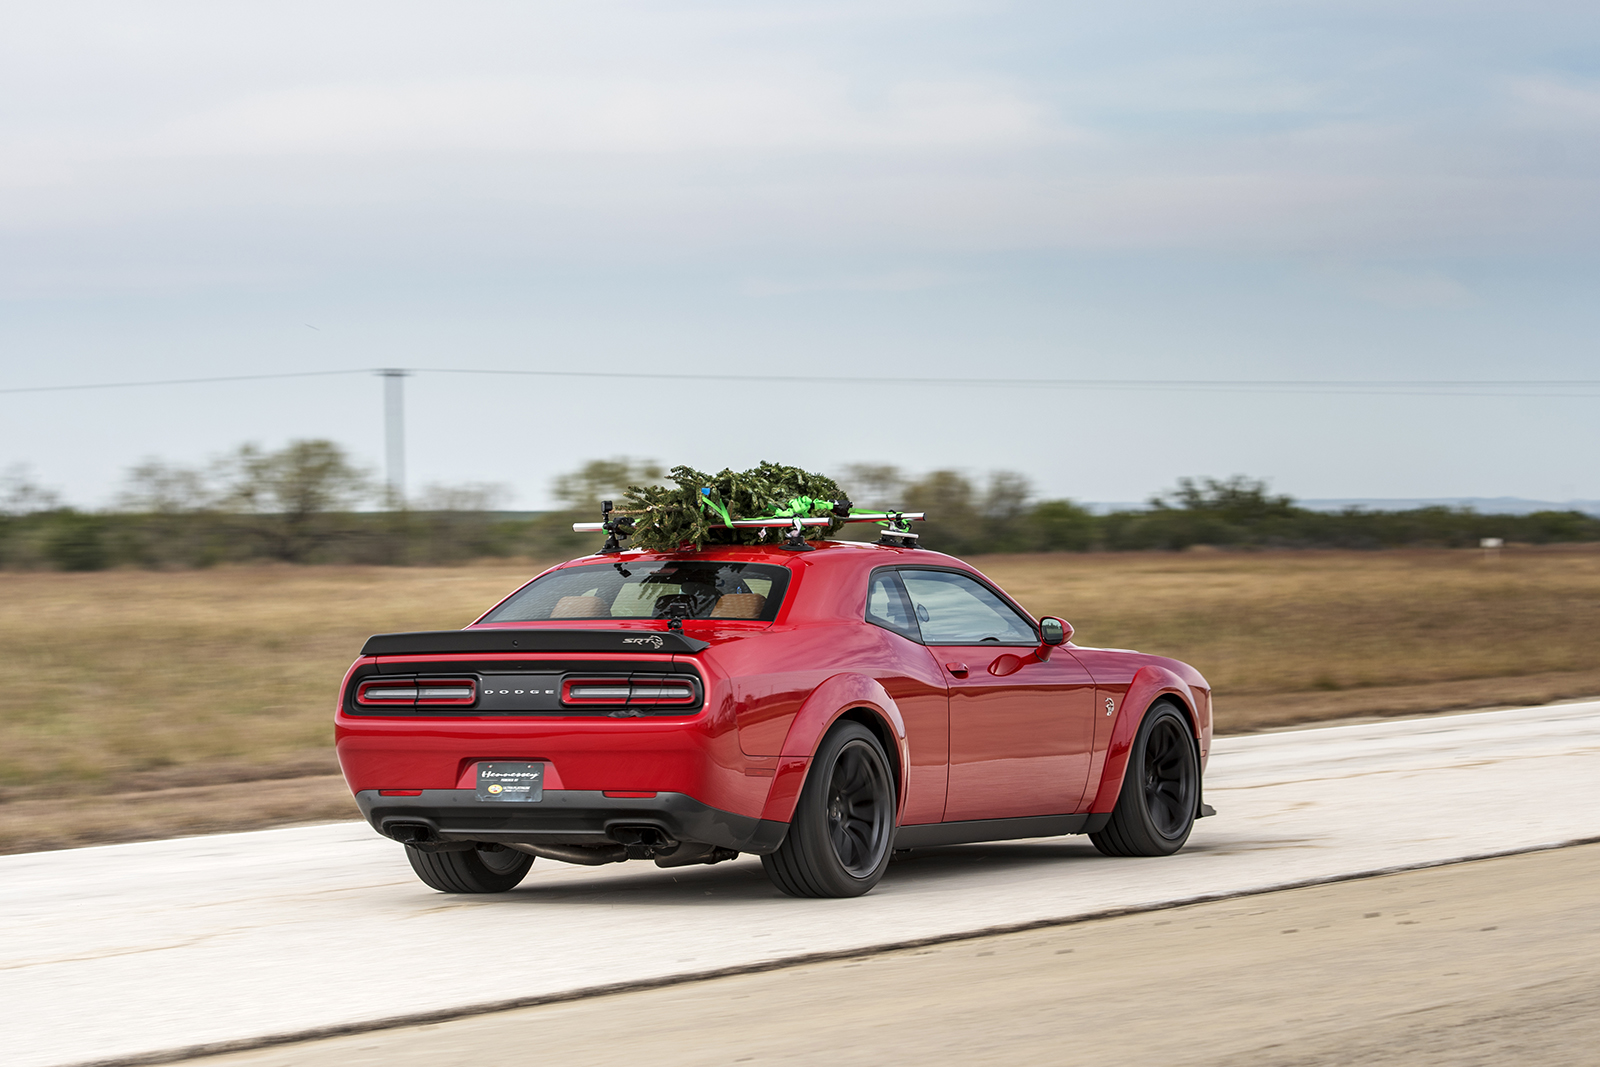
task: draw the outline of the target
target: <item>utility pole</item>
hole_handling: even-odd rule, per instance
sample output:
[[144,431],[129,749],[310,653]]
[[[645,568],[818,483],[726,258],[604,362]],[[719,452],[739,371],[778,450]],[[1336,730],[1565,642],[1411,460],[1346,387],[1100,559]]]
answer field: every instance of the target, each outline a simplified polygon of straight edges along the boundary
[[385,408],[386,473],[388,506],[391,510],[402,510],[405,502],[403,379],[409,375],[405,369],[390,368],[377,371],[384,380]]

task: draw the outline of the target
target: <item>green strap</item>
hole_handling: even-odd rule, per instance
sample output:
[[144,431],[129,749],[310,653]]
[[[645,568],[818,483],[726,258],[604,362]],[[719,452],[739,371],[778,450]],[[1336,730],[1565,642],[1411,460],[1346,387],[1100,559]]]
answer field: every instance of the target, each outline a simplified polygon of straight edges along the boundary
[[[831,515],[836,505],[834,501],[820,500],[804,496],[790,499],[784,507],[774,510],[769,518],[802,518]],[[729,510],[722,502],[719,495],[709,487],[703,487],[698,496],[701,507],[721,519],[724,524],[731,526],[734,520]]]
[[733,520],[728,509],[722,502],[714,490],[708,487],[704,487],[700,491],[699,501],[703,509],[709,510],[722,519],[724,524],[731,527]]

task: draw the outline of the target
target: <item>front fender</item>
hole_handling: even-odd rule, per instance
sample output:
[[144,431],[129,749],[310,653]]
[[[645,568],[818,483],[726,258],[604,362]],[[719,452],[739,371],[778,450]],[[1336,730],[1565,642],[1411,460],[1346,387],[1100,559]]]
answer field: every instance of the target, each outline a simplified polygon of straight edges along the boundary
[[856,708],[866,709],[887,727],[896,749],[891,755],[898,763],[897,816],[904,808],[910,755],[904,722],[898,706],[879,682],[865,675],[842,673],[828,678],[817,686],[798,709],[783,743],[778,766],[761,818],[786,822],[790,820],[813,755],[823,736],[844,713]]
[[1154,702],[1164,696],[1174,697],[1187,716],[1198,740],[1199,733],[1196,712],[1198,705],[1195,693],[1187,682],[1173,670],[1156,665],[1146,665],[1135,674],[1117,712],[1110,739],[1099,785],[1089,811],[1093,813],[1108,813],[1113,810],[1121,788],[1132,743],[1146,712]]

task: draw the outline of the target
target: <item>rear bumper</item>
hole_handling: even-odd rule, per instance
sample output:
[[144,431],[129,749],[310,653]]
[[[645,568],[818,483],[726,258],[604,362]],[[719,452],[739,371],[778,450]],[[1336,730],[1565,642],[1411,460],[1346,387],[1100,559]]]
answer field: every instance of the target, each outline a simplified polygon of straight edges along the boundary
[[474,789],[427,789],[417,796],[385,796],[371,789],[357,791],[354,796],[366,820],[381,834],[400,840],[416,840],[415,827],[427,827],[430,840],[538,844],[602,845],[624,842],[613,830],[652,826],[677,841],[702,843],[762,855],[777,850],[787,832],[788,823],[735,814],[706,805],[682,793],[663,792],[648,798],[608,798],[601,791],[546,789],[540,801],[531,803],[480,802]]

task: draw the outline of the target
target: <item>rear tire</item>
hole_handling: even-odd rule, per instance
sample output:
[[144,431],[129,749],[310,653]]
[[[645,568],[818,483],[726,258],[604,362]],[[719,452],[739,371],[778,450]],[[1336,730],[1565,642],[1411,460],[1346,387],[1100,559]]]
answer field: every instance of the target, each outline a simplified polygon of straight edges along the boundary
[[889,764],[877,739],[862,725],[848,721],[835,726],[820,744],[799,798],[787,836],[775,852],[762,856],[763,868],[775,886],[789,896],[842,898],[862,895],[879,883],[890,860],[894,831],[896,794]]
[[488,849],[480,847],[463,851],[429,852],[408,845],[404,851],[416,875],[430,888],[447,893],[496,893],[508,891],[520,883],[531,868],[534,857],[508,848]]
[[1200,773],[1194,738],[1185,716],[1169,701],[1158,701],[1148,710],[1134,740],[1117,803],[1106,828],[1089,836],[1099,852],[1111,856],[1163,856],[1177,852],[1188,839],[1199,811]]

